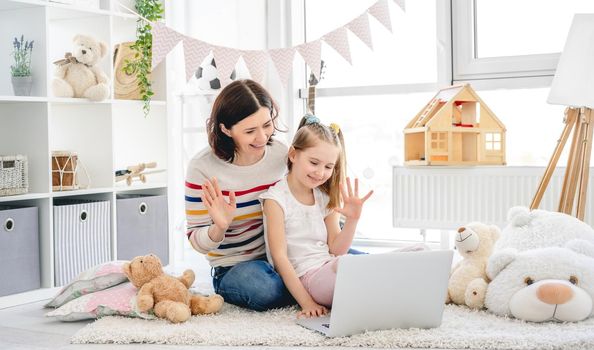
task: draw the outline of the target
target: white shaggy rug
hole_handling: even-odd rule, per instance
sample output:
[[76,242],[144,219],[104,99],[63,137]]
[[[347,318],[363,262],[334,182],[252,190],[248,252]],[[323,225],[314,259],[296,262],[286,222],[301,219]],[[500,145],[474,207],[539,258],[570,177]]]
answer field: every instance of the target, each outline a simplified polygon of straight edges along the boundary
[[162,320],[145,320],[111,316],[100,319],[77,332],[71,339],[72,343],[115,343],[119,344],[134,343],[178,344],[229,346],[328,346],[394,348],[485,349],[594,349],[594,318],[578,323],[529,323],[511,319],[498,317],[483,311],[472,311],[463,307],[448,305],[445,311],[442,326],[435,329],[403,329],[369,332],[349,337],[337,338],[327,338],[318,333],[303,328],[294,323],[296,308],[282,309],[261,313],[244,310],[226,303],[223,309],[218,315],[200,316],[193,317],[185,323],[174,325]]

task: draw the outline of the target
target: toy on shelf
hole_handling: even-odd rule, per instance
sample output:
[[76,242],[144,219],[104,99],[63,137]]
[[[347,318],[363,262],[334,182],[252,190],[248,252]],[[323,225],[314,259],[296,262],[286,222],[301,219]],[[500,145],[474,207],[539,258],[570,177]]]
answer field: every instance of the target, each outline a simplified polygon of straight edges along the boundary
[[53,93],[55,97],[73,98],[87,98],[93,101],[101,101],[109,98],[110,93],[109,82],[110,80],[104,72],[99,63],[101,59],[107,54],[107,48],[106,44],[92,37],[84,35],[76,35],[73,39],[73,53],[67,52],[64,58],[54,62],[56,66],[55,76],[51,85]]
[[[52,151],[51,158],[52,156],[52,191],[63,191],[83,189],[89,188],[91,184],[90,176],[85,166],[79,158],[77,152],[67,151]],[[80,185],[78,177],[80,172],[79,167],[80,164],[86,177],[87,183],[86,185]]]
[[404,130],[405,156],[405,165],[505,165],[505,126],[479,97],[469,84],[449,86],[439,91],[433,98],[407,125]]
[[116,182],[124,181],[124,179],[129,187],[135,178],[146,184],[146,175],[151,174],[161,173],[165,171],[164,169],[152,170],[147,171],[146,169],[153,169],[157,167],[157,162],[153,162],[149,163],[141,163],[137,165],[132,166],[128,166],[125,170],[115,170],[115,178]]

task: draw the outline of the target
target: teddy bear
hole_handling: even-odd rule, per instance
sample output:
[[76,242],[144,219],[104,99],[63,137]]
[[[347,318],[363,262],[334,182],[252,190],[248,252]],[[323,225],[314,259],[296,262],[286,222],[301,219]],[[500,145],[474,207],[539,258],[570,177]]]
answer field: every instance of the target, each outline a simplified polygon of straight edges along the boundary
[[472,308],[478,309],[483,308],[488,281],[486,273],[486,267],[487,261],[500,234],[500,230],[497,226],[474,222],[466,225],[458,229],[456,234],[455,245],[459,253],[464,259],[459,262],[452,270],[448,284],[448,294],[447,301],[459,305],[466,305]]
[[163,272],[161,261],[157,256],[150,254],[136,257],[128,263],[123,264],[123,270],[133,285],[138,288],[137,305],[140,311],[146,312],[153,308],[156,316],[168,320],[173,323],[179,323],[188,320],[191,315],[217,313],[223,305],[223,298],[217,294],[209,296],[194,295],[189,292],[188,288],[193,284],[195,276],[192,270],[185,270],[182,276],[177,278],[168,275]]
[[52,82],[52,90],[55,97],[73,97],[77,98],[84,97],[94,101],[100,101],[108,98],[110,94],[109,83],[107,76],[98,65],[99,60],[107,54],[107,48],[106,44],[86,35],[76,35],[73,39],[73,52],[66,53],[65,58],[61,60],[54,62],[56,66],[55,77]]
[[508,224],[504,229],[487,264],[487,274],[491,281],[488,286],[485,298],[485,305],[489,311],[497,315],[509,316],[528,321],[537,322],[555,321],[566,322],[580,321],[594,315],[594,231],[590,226],[570,215],[542,210],[530,210],[524,207],[513,207],[508,212]]

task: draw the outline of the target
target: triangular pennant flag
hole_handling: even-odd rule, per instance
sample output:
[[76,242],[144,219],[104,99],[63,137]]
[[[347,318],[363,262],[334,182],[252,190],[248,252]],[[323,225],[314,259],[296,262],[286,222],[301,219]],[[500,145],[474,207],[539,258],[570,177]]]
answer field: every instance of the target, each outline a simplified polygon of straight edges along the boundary
[[306,63],[310,68],[315,77],[319,80],[321,73],[321,40],[315,40],[315,41],[302,44],[296,47],[297,50],[300,54]]
[[371,49],[373,50],[372,40],[369,26],[369,22],[367,13],[363,13],[362,15],[347,24],[346,27],[361,40]]
[[393,0],[402,10],[404,12],[406,11],[405,4],[405,0]]
[[252,79],[256,81],[261,83],[263,82],[267,64],[268,57],[265,51],[246,50],[242,52],[242,56],[245,63],[250,73]]
[[283,87],[287,87],[289,77],[291,72],[293,68],[293,60],[294,58],[295,50],[292,46],[291,48],[275,49],[268,50],[268,54],[273,62],[278,74]]
[[387,0],[379,0],[372,6],[368,10],[370,14],[374,17],[392,33],[392,28],[390,15]]
[[156,22],[152,24],[151,35],[152,33],[152,55],[151,70],[155,69],[155,68],[172,49],[182,40],[183,36],[179,33],[168,27],[164,24],[160,22]]
[[186,81],[188,81],[195,73],[198,68],[207,55],[209,54],[211,50],[210,46],[206,43],[202,41],[190,37],[184,36],[183,39],[183,44],[185,60]]
[[217,69],[217,75],[221,82],[221,86],[223,87],[227,85],[231,82],[231,75],[239,58],[242,55],[240,50],[219,46],[213,46],[213,51],[215,62]]
[[334,49],[348,62],[352,65],[352,62],[348,37],[347,30],[343,27],[341,27],[325,35],[322,39],[330,46]]

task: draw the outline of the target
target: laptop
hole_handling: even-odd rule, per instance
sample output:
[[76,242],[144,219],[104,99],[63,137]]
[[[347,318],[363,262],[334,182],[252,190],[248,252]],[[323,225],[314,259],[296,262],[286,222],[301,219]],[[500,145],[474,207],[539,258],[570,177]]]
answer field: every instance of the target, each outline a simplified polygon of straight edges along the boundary
[[453,254],[453,250],[441,250],[439,251],[401,252],[361,255],[345,255],[339,259],[336,282],[331,313],[327,316],[312,318],[300,318],[296,320],[299,325],[322,333],[329,337],[347,336],[368,331],[401,328],[432,328],[440,326],[446,299],[447,288]]

